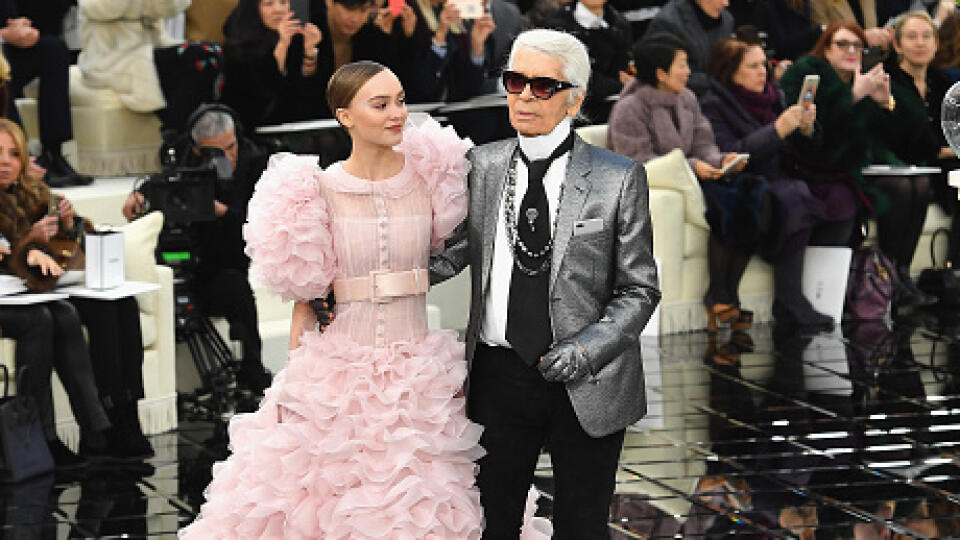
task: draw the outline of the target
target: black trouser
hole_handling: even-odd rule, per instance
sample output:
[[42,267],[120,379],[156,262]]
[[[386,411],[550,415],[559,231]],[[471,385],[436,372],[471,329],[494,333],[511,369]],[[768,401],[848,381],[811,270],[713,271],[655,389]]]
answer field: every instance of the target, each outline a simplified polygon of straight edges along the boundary
[[550,451],[555,485],[553,510],[554,540],[592,540],[609,538],[607,524],[619,457],[624,437],[624,429],[599,439],[589,436],[582,428],[572,407],[564,384],[546,382],[535,367],[527,366],[512,350],[479,344],[471,366],[468,409],[471,420],[485,426],[480,443],[488,453],[479,462],[478,484],[486,522],[483,540],[516,540],[519,536],[525,503],[541,448]]
[[31,394],[38,404],[47,440],[56,440],[51,383],[51,369],[55,368],[67,394],[76,419],[82,430],[101,431],[109,427],[110,423],[99,400],[97,386],[77,312],[71,304],[65,301],[55,301],[42,304],[0,307],[0,328],[3,336],[17,340],[15,358],[18,370],[30,365],[25,375],[24,386],[21,390]]
[[76,298],[70,298],[87,330],[90,356],[92,360],[95,375],[101,398],[106,405],[111,406],[116,403],[135,402],[144,396],[142,368],[144,354],[138,304],[133,296],[111,301]]
[[22,48],[5,44],[3,51],[11,66],[9,117],[18,124],[23,125],[13,101],[23,95],[23,87],[36,78],[40,78],[37,104],[38,110],[39,138],[45,148],[59,149],[60,144],[73,138],[69,91],[69,75],[70,55],[65,43],[58,37],[42,34],[34,47]]
[[217,85],[223,58],[218,45],[211,43],[190,43],[174,46],[154,49],[154,60],[166,104],[165,108],[155,111],[162,121],[162,128],[181,132],[189,128],[186,124],[186,119],[203,103],[219,99]]
[[234,269],[224,269],[217,273],[205,273],[195,279],[192,288],[201,312],[208,316],[224,316],[229,324],[231,337],[241,341],[244,364],[262,366],[262,343],[258,326],[258,318],[255,300],[246,272]]

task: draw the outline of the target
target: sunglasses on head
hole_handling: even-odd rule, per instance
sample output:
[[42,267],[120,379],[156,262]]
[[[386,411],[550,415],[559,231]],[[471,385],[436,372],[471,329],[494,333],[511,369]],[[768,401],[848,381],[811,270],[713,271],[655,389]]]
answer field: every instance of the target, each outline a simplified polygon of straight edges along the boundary
[[512,71],[505,71],[502,75],[502,82],[507,92],[511,94],[521,94],[527,86],[529,84],[532,95],[537,98],[546,100],[552,98],[557,92],[577,86],[567,81],[561,81],[548,77],[528,77],[522,74]]

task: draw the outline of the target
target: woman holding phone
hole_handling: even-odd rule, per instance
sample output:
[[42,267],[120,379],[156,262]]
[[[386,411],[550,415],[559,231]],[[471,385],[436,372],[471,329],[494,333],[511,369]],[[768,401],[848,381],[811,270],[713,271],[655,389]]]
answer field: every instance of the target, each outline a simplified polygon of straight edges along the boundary
[[[936,299],[919,291],[910,279],[909,268],[921,232],[929,197],[929,180],[924,176],[892,175],[863,177],[862,168],[873,164],[900,166],[915,162],[908,156],[927,134],[926,115],[917,99],[904,92],[902,87],[891,81],[882,64],[878,64],[866,72],[862,72],[862,53],[867,40],[862,28],[855,23],[844,22],[830,25],[809,55],[787,70],[781,82],[787,102],[797,102],[806,75],[819,75],[820,84],[814,100],[823,132],[823,141],[818,152],[810,155],[797,154],[788,164],[789,173],[808,181],[812,192],[824,192],[825,198],[832,201],[828,215],[836,222],[852,221],[863,209],[877,219],[879,246],[896,264],[902,286],[896,301],[902,305],[923,305],[931,303]],[[863,196],[858,199],[847,195],[850,189]]]
[[745,170],[767,178],[773,193],[780,225],[777,232],[764,246],[763,255],[774,264],[774,314],[778,321],[814,327],[831,327],[834,322],[831,317],[816,311],[801,291],[801,273],[803,266],[803,248],[807,245],[846,245],[851,223],[835,223],[824,215],[829,205],[815,196],[804,181],[789,177],[781,172],[780,153],[784,150],[807,153],[816,151],[821,133],[816,128],[816,106],[813,102],[817,80],[814,76],[806,84],[799,103],[787,105],[779,89],[767,77],[766,56],[761,46],[734,39],[720,41],[712,52],[708,65],[712,85],[701,101],[702,112],[710,120],[718,146],[722,151],[747,152],[752,158]]
[[[953,82],[947,74],[933,65],[938,48],[938,33],[934,20],[924,11],[914,11],[902,15],[894,26],[893,47],[897,54],[890,57],[885,66],[893,82],[922,102],[927,114],[929,135],[926,144],[917,147],[917,157],[927,163],[937,165],[944,171],[960,168],[960,161],[947,143],[941,127],[941,106],[946,93]],[[931,176],[933,198],[947,214],[953,216],[949,259],[957,261],[960,254],[960,214],[957,210],[958,202],[957,189],[948,185],[945,171]]]
[[[768,229],[767,183],[757,176],[745,177],[735,176],[749,163],[736,152],[722,152],[717,146],[709,121],[702,113],[696,97],[686,86],[691,71],[687,61],[686,47],[678,38],[667,33],[644,38],[634,46],[633,54],[637,72],[636,79],[629,82],[611,112],[609,120],[609,140],[613,150],[642,162],[665,154],[678,147],[683,151],[691,168],[699,180],[707,205],[706,218],[711,227],[708,253],[710,282],[704,298],[709,330],[716,330],[718,323],[730,323],[734,329],[746,329],[752,325],[752,313],[739,308],[738,286],[750,258],[757,248],[761,232]],[[722,168],[731,165],[726,176]]]

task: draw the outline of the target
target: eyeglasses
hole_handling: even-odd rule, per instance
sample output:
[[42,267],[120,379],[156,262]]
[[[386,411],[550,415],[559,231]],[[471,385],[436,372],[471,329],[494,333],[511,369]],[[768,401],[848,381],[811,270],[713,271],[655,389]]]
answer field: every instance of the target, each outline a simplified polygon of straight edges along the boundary
[[842,50],[850,50],[854,52],[860,52],[865,48],[861,42],[843,40],[833,41],[833,45]]
[[521,94],[529,83],[531,92],[535,98],[546,100],[554,96],[557,92],[578,86],[566,81],[561,81],[548,77],[528,77],[522,74],[512,71],[504,71],[502,77],[502,81],[507,92],[511,94]]

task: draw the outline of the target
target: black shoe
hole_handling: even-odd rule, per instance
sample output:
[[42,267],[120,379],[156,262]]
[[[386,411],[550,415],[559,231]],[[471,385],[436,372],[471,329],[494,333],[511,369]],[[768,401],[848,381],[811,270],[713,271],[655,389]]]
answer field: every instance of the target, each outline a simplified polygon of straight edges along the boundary
[[51,176],[68,178],[72,185],[90,185],[93,181],[93,177],[88,175],[81,174],[76,171],[64,157],[61,153],[49,150],[45,150],[36,160],[37,164],[46,168],[48,172]]
[[48,447],[53,458],[56,470],[61,471],[65,471],[81,469],[88,466],[89,462],[80,455],[72,451],[58,439],[52,441],[48,441]]
[[249,390],[258,395],[262,395],[265,389],[269,387],[272,382],[272,375],[258,362],[243,362],[237,374],[237,381],[238,385]]
[[48,170],[43,177],[43,182],[52,188],[60,188],[71,187],[75,185],[73,177],[55,175]]
[[835,323],[833,318],[815,310],[811,304],[804,297],[803,302],[786,303],[775,299],[773,305],[773,315],[775,320],[779,323],[811,329],[816,329],[829,330],[833,328]]
[[897,272],[900,279],[896,291],[895,302],[898,307],[918,307],[934,305],[939,301],[937,297],[924,292],[919,289],[910,277],[909,270],[905,267],[898,267]]
[[151,458],[155,456],[155,452],[150,442],[144,434],[139,419],[136,401],[119,405],[118,414],[119,412],[119,424],[115,424],[114,430],[120,430],[116,437],[122,439],[127,449],[129,454],[138,455],[144,458]]

